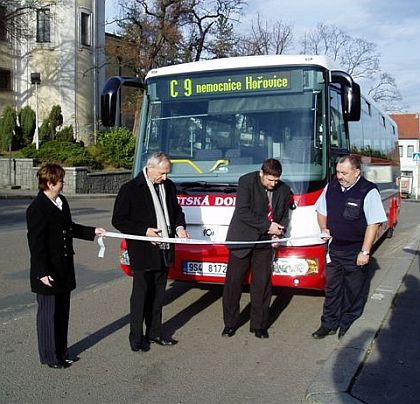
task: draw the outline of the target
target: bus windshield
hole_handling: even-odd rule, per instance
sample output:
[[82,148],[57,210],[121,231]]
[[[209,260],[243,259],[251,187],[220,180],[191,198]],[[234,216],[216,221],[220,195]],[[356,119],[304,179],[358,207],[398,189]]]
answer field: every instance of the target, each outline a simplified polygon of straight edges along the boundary
[[171,178],[177,183],[236,184],[242,174],[259,169],[264,160],[272,157],[280,160],[283,167],[282,180],[290,185],[294,193],[305,193],[320,189],[326,181],[325,109],[325,80],[323,71],[320,67],[252,69],[250,70],[212,72],[150,78],[147,83],[147,98],[144,104],[146,121],[138,149],[139,165],[143,165],[148,155],[156,151],[164,151],[171,157],[172,165]]

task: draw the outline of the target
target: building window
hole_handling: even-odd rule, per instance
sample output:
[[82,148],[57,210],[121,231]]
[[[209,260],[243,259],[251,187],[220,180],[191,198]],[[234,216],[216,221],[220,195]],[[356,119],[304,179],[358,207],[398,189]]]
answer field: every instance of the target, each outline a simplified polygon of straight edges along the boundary
[[82,45],[85,46],[91,46],[91,15],[90,13],[83,12],[81,13],[80,30],[80,40]]
[[410,158],[412,157],[414,151],[414,147],[413,145],[409,145],[408,147],[407,145],[407,157]]
[[48,8],[37,9],[37,18],[36,37],[36,41],[42,43],[46,42],[50,42],[50,37],[51,31],[50,33],[51,24],[50,13],[50,9]]
[[0,91],[3,90],[10,91],[11,89],[11,71],[9,70],[4,69],[0,69]]
[[0,41],[6,41],[7,37],[6,22],[6,12],[7,10],[5,6],[0,6]]
[[403,146],[399,146],[399,156],[402,157],[403,157]]

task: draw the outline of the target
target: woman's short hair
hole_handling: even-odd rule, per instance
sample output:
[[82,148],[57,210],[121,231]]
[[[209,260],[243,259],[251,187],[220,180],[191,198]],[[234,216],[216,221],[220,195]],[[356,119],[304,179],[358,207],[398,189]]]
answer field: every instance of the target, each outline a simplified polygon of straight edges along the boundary
[[52,163],[46,163],[41,166],[37,172],[38,182],[38,187],[40,191],[44,191],[48,189],[48,181],[54,185],[58,182],[63,180],[65,173],[64,169],[58,164]]

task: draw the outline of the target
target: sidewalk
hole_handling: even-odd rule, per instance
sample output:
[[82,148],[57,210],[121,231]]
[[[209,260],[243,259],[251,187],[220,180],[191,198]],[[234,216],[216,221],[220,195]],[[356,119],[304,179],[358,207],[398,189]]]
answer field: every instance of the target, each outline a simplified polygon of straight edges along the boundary
[[370,291],[363,315],[353,325],[339,343],[324,365],[322,370],[307,388],[305,402],[310,403],[379,403],[420,403],[419,389],[420,371],[419,363],[420,357],[420,270],[419,252],[420,244],[420,224],[408,245],[402,245],[398,251],[388,251],[390,264],[379,286]]

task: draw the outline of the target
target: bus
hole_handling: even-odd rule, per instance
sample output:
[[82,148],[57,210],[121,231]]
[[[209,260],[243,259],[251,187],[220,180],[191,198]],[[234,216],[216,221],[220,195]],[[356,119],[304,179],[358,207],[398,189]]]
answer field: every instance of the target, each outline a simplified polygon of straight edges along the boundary
[[150,154],[161,150],[170,156],[172,163],[171,178],[177,186],[179,202],[185,213],[189,232],[192,238],[210,241],[207,245],[176,244],[176,260],[169,273],[171,279],[186,281],[223,283],[228,259],[228,250],[225,245],[216,243],[225,239],[235,204],[236,189],[239,177],[246,173],[259,170],[263,161],[268,158],[277,158],[283,166],[282,180],[292,189],[290,205],[290,223],[285,236],[287,240],[274,254],[272,276],[273,286],[314,289],[323,290],[326,244],[320,237],[314,205],[328,181],[334,176],[336,162],[339,157],[351,153],[361,156],[364,177],[377,183],[389,221],[380,227],[378,238],[387,232],[390,236],[398,220],[398,213],[401,203],[398,183],[400,175],[397,128],[395,123],[368,98],[361,95],[360,86],[345,71],[338,69],[327,57],[304,55],[277,55],[273,56],[253,56],[208,60],[157,68],[150,71],[143,82],[135,78],[113,77],[105,85],[102,95],[102,119],[105,126],[113,126],[118,112],[120,86],[126,85],[143,88],[144,94],[137,134],[137,142],[133,172],[134,176],[138,174]]

